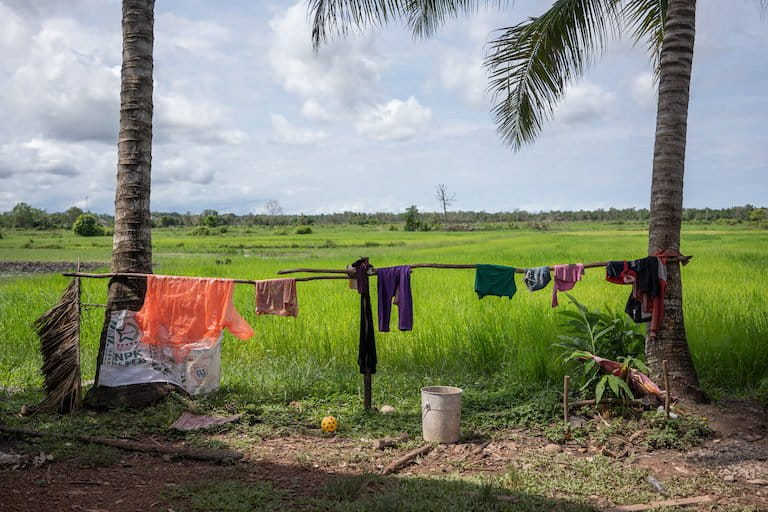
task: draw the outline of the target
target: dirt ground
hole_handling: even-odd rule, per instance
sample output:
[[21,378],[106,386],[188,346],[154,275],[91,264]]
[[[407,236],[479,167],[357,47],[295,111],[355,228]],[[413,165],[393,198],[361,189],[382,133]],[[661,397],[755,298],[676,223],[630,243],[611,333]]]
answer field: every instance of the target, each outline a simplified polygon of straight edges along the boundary
[[[0,261],[0,275],[12,275],[32,273],[47,273],[74,272],[76,269],[76,263],[64,261],[37,262],[33,261]],[[86,271],[101,268],[108,267],[108,263],[98,262],[80,262],[80,267],[81,271]]]
[[[368,440],[293,435],[262,440],[243,449],[244,458],[238,462],[226,464],[174,459],[166,456],[120,451],[117,458],[104,467],[84,467],[74,460],[28,460],[22,467],[0,466],[0,511],[70,510],[75,511],[172,511],[174,505],[168,495],[168,489],[194,482],[229,480],[252,483],[269,481],[289,497],[306,498],[318,495],[323,484],[336,475],[354,475],[376,473],[409,449],[402,447],[381,451],[373,448]],[[735,402],[724,405],[695,406],[695,413],[707,417],[715,434],[699,447],[686,452],[663,450],[651,451],[631,443],[624,445],[626,453],[617,454],[616,462],[646,469],[661,482],[671,476],[695,477],[704,473],[715,476],[723,485],[717,493],[718,505],[737,504],[768,511],[768,418],[765,410],[753,404]],[[597,453],[592,449],[571,442],[554,446],[544,439],[521,430],[513,432],[509,439],[439,446],[416,463],[401,470],[398,474],[419,476],[452,474],[469,475],[500,475],[527,454],[548,453],[576,457],[594,457]],[[22,439],[0,440],[0,452],[18,452]],[[603,507],[610,505],[595,495],[594,506]],[[225,434],[210,435],[212,441],[226,438]]]

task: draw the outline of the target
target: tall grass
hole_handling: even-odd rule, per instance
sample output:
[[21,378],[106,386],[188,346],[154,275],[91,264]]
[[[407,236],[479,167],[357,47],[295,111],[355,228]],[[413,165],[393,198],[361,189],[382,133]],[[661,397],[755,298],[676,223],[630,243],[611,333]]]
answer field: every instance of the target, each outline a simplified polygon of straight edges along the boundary
[[[223,236],[196,238],[181,230],[158,230],[154,235],[156,273],[260,279],[273,277],[278,269],[296,267],[340,268],[364,254],[378,267],[421,262],[497,263],[521,267],[547,264],[642,257],[648,236],[641,227],[603,226],[599,229],[570,226],[544,233],[517,229],[504,231],[461,233],[402,233],[379,228],[314,228],[313,235],[277,235],[270,229],[235,230]],[[559,381],[564,370],[552,349],[560,319],[551,305],[551,287],[530,294],[518,275],[518,292],[511,300],[489,296],[479,301],[473,291],[473,270],[414,269],[412,278],[415,323],[413,332],[377,333],[379,368],[374,389],[378,399],[410,393],[419,385],[444,383],[478,388],[492,383],[536,387]],[[359,296],[342,280],[299,282],[299,318],[255,317],[253,287],[237,286],[235,304],[257,333],[251,340],[241,341],[226,335],[223,348],[223,389],[257,400],[278,401],[361,393],[357,361]],[[768,312],[763,284],[768,276],[767,233],[735,228],[704,229],[688,227],[683,232],[683,251],[696,257],[683,271],[686,327],[696,367],[706,388],[748,394],[768,373]],[[68,280],[58,275],[0,276],[0,386],[30,388],[40,386],[38,342],[29,324],[57,301]],[[9,233],[0,242],[0,259],[51,260],[109,260],[109,238],[83,239],[64,233],[46,233],[36,238],[29,233]],[[630,288],[606,283],[603,269],[590,269],[571,293],[591,308],[622,309]],[[93,378],[103,309],[89,309],[83,313],[83,378]],[[107,280],[85,279],[83,285],[83,302],[105,303]],[[571,307],[564,296],[560,308]]]

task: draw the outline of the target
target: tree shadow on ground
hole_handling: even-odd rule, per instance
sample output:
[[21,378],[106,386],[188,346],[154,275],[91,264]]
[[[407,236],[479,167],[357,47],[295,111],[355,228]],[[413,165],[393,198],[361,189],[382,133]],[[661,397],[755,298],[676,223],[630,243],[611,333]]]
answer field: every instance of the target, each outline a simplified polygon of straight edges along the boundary
[[230,512],[250,510],[329,512],[405,512],[438,511],[442,512],[531,511],[592,512],[600,510],[585,503],[541,496],[522,491],[511,492],[500,484],[478,479],[440,478],[421,476],[380,476],[373,474],[337,474],[305,466],[260,461],[243,463],[238,466],[249,466],[263,477],[255,481],[247,479],[225,479],[186,483],[164,494],[167,503],[177,511],[201,512],[211,510]]
[[441,512],[530,511],[594,512],[600,509],[574,500],[555,499],[520,490],[510,492],[499,479],[413,476],[380,476],[372,474],[333,473],[334,469],[271,461],[249,460],[226,464],[174,459],[157,455],[112,450],[116,455],[87,463],[77,458],[59,458],[39,466],[32,465],[16,470],[0,468],[0,490],[4,511],[41,511],[71,509],[86,510],[134,511],[171,510],[178,512],[304,511],[311,512],[400,512],[437,511]]

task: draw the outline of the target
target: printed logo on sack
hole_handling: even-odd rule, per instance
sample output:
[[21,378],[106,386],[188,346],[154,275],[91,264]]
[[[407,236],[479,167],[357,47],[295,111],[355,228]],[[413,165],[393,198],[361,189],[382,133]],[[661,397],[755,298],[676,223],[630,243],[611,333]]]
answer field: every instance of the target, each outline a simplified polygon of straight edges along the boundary
[[190,360],[191,366],[189,371],[190,375],[196,386],[202,386],[210,375],[209,369],[213,363],[212,357],[207,354],[202,354],[198,357]]
[[140,336],[140,332],[136,323],[130,319],[124,319],[122,322],[113,320],[110,323],[107,335],[106,343],[110,349],[105,354],[105,362],[114,366],[126,366],[145,363],[145,359],[141,351],[138,346],[138,340]]

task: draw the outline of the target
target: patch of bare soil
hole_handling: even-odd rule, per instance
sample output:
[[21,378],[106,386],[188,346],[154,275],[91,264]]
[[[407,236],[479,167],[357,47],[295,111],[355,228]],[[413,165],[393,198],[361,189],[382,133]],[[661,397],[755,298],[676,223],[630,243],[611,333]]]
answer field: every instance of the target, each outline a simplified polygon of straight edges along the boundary
[[689,411],[707,418],[714,434],[700,446],[683,453],[665,450],[658,451],[639,456],[637,462],[659,478],[675,474],[687,477],[693,477],[705,471],[713,473],[732,491],[732,495],[723,501],[751,505],[768,511],[768,410],[756,404],[740,401],[732,401],[716,405],[699,405],[687,407]]
[[[370,440],[354,440],[328,436],[293,435],[246,443],[243,460],[230,465],[173,459],[167,456],[120,452],[119,457],[106,467],[86,467],[74,460],[33,460],[18,469],[0,465],[0,509],[7,511],[67,510],[99,512],[103,511],[168,510],[175,506],[168,493],[179,485],[229,480],[250,483],[269,481],[289,498],[310,498],[318,495],[324,483],[335,476],[380,472],[385,466],[414,447],[414,443],[381,450],[373,449]],[[625,454],[615,453],[616,464],[645,468],[659,481],[672,477],[694,478],[715,475],[723,486],[710,492],[717,494],[718,506],[730,504],[749,505],[768,512],[768,416],[765,410],[753,404],[733,402],[725,405],[688,407],[689,411],[707,417],[716,434],[702,445],[687,452],[664,450],[650,451],[629,439]],[[571,442],[556,446],[523,430],[508,431],[507,439],[439,446],[400,471],[400,475],[439,475],[448,473],[470,475],[500,475],[525,455],[560,452],[575,457],[590,457],[602,452],[599,447],[579,445]],[[224,433],[209,436],[211,440],[243,445],[247,440],[229,437]],[[13,452],[21,441],[4,441],[0,450]]]
[[[0,274],[48,273],[71,272],[76,271],[77,266],[77,262],[57,261],[0,261]],[[109,263],[99,262],[80,262],[80,270],[85,271],[100,268],[109,267]]]

